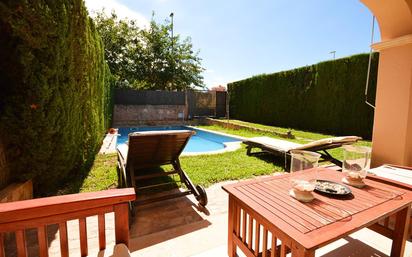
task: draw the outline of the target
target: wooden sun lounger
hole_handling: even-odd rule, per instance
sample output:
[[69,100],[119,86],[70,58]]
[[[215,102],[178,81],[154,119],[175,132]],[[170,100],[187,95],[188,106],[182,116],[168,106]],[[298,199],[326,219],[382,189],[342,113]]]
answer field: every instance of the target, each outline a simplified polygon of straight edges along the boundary
[[[163,196],[150,197],[143,200],[136,199],[135,205],[140,205],[187,195],[193,194],[201,206],[207,206],[207,197],[205,189],[199,185],[195,186],[191,181],[187,174],[182,170],[179,159],[180,155],[190,138],[196,132],[189,130],[172,130],[168,131],[136,132],[129,134],[129,138],[128,145],[122,145],[118,147],[118,166],[120,185],[127,187],[131,186],[135,188],[136,192],[146,189],[164,186],[168,183],[155,183],[143,186],[138,185],[137,181],[147,180],[152,180],[155,178],[164,177],[176,174],[179,176],[181,182],[185,184],[187,190],[176,193]],[[154,172],[147,174],[145,171],[169,164],[173,165],[173,170],[167,172],[163,171],[159,172]]]
[[329,154],[326,150],[337,148],[347,144],[352,144],[356,142],[362,138],[355,136],[346,136],[342,137],[327,138],[311,142],[307,144],[300,144],[291,142],[284,140],[276,139],[268,137],[254,137],[243,141],[243,143],[247,145],[247,155],[252,155],[252,148],[259,148],[272,154],[285,157],[285,167],[290,154],[290,150],[303,150],[316,152],[321,154],[321,161],[329,161],[341,167],[343,163]]

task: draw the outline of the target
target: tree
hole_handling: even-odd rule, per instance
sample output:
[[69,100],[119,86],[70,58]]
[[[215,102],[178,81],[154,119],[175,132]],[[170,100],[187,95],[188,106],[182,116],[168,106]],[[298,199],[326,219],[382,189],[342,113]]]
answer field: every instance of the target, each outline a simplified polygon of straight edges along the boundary
[[97,13],[95,18],[96,26],[102,37],[105,47],[105,55],[112,73],[114,75],[117,87],[129,87],[138,89],[159,90],[182,90],[199,87],[204,88],[203,79],[201,73],[204,69],[201,66],[201,60],[199,56],[199,51],[194,52],[190,37],[181,40],[179,35],[171,37],[170,32],[172,27],[170,21],[166,20],[164,24],[155,23],[153,14],[149,29],[142,29],[138,27],[136,22],[132,20],[120,20],[114,12],[109,17],[102,12]]
[[143,54],[143,47],[140,38],[140,29],[133,20],[120,20],[113,11],[109,18],[103,11],[98,13],[94,19],[97,30],[101,36],[104,46],[105,56],[115,81],[115,85],[118,87],[126,87],[136,84],[143,76],[143,70],[140,68],[145,64],[137,62],[138,60],[142,61],[144,59]]

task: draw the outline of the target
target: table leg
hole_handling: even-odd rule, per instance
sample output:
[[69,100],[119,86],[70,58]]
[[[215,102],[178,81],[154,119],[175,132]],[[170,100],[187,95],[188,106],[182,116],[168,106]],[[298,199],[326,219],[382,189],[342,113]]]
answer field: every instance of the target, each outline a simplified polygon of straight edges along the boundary
[[405,245],[406,241],[408,237],[408,232],[409,224],[410,220],[411,210],[410,206],[407,207],[400,211],[396,214],[396,221],[393,235],[393,239],[391,253],[390,257],[401,257],[404,255]]
[[229,199],[228,218],[228,256],[231,257],[235,257],[236,255],[236,247],[234,243],[233,236],[234,226],[235,216],[235,212],[236,206],[233,198],[229,195]]
[[315,257],[315,250],[308,250],[304,248],[304,247],[300,245],[295,242],[292,242],[291,253],[292,251],[292,257]]

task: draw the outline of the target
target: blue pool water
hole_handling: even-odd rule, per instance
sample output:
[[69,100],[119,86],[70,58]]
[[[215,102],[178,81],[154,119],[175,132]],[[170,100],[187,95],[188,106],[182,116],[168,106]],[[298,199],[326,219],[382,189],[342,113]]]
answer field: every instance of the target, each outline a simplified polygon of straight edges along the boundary
[[204,152],[214,151],[224,149],[225,147],[223,143],[230,142],[237,142],[241,140],[233,137],[225,136],[192,128],[183,126],[168,126],[166,127],[149,127],[127,128],[119,128],[118,132],[120,135],[117,139],[117,145],[126,143],[128,139],[128,134],[133,132],[140,131],[147,131],[170,130],[193,130],[197,133],[191,137],[188,143],[184,149],[183,153]]

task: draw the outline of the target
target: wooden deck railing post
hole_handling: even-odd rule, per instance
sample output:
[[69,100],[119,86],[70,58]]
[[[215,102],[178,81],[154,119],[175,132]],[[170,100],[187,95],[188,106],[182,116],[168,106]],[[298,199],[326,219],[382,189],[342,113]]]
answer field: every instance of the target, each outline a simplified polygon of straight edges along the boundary
[[105,215],[103,214],[99,214],[98,217],[98,224],[99,242],[99,248],[100,250],[104,250],[106,247],[106,241],[105,224]]
[[39,248],[39,256],[42,257],[48,257],[48,249],[47,228],[46,226],[42,226],[37,228],[37,233]]
[[88,250],[87,235],[86,218],[82,218],[80,219],[79,220],[79,232],[80,242],[81,252],[81,256],[84,257],[88,255]]
[[61,257],[69,257],[68,238],[67,228],[67,224],[65,220],[64,222],[60,223],[59,226],[60,244],[61,253]]
[[127,246],[129,246],[129,226],[128,221],[129,223],[128,214],[129,208],[128,203],[122,203],[114,206],[115,220],[115,225],[116,229],[115,234],[116,244],[122,243],[126,245]]
[[27,252],[25,236],[25,231],[23,230],[20,230],[16,231],[16,237],[17,255],[19,257],[27,257]]

